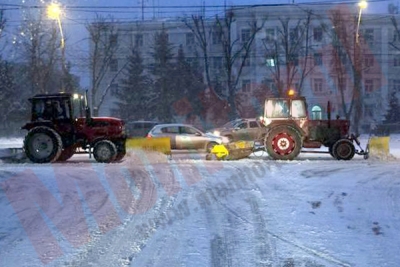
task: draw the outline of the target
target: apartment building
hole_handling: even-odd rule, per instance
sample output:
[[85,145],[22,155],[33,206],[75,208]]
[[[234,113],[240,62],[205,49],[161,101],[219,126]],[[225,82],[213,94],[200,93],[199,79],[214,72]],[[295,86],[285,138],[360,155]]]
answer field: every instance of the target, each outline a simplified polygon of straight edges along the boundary
[[[280,89],[282,94],[290,87],[307,97],[309,113],[314,119],[325,118],[327,102],[331,102],[333,117],[345,117],[347,112],[356,106],[351,107],[354,90],[354,72],[359,70],[361,90],[356,92],[354,103],[360,98],[361,108],[359,119],[363,128],[367,129],[370,123],[381,121],[387,110],[389,93],[393,90],[400,92],[400,80],[398,73],[400,69],[400,38],[393,24],[393,19],[399,21],[400,16],[392,14],[377,14],[363,13],[359,24],[357,6],[341,5],[278,5],[274,6],[259,6],[248,8],[233,8],[228,11],[234,13],[234,19],[230,27],[232,44],[231,48],[236,52],[240,50],[247,40],[252,37],[252,25],[263,26],[256,34],[247,58],[242,66],[239,53],[231,75],[240,75],[237,87],[242,99],[248,99],[244,106],[262,106],[261,102],[253,98],[253,94],[276,95]],[[174,45],[176,53],[179,45],[183,46],[188,62],[198,55],[204,57],[193,33],[181,18],[137,21],[118,25],[118,53],[110,64],[106,78],[112,84],[99,115],[111,115],[114,99],[114,93],[118,90],[119,81],[113,77],[125,64],[132,47],[140,47],[145,64],[150,64],[152,59],[150,55],[155,33],[163,27],[167,30],[170,42]],[[215,25],[215,17],[204,19],[205,28],[210,30],[208,45],[208,58],[213,79],[218,77],[223,79],[224,55],[220,38],[213,29]],[[340,16],[335,20],[335,12],[339,12]],[[190,17],[186,17],[186,23],[192,22]],[[105,81],[102,86],[109,86]]]

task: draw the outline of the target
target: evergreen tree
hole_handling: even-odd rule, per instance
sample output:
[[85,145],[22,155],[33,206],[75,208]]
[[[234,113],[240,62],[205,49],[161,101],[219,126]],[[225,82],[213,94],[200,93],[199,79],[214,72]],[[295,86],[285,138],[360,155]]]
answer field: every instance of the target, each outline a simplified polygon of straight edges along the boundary
[[133,49],[131,54],[128,59],[129,61],[127,68],[123,73],[125,78],[121,79],[122,84],[121,89],[116,96],[118,99],[118,112],[121,118],[125,120],[130,120],[151,119],[151,107],[148,107],[149,101],[152,97],[151,92],[151,79],[146,75],[142,57],[138,49]]
[[[186,119],[195,116],[202,114],[202,109],[205,108],[201,106],[201,102],[199,99],[200,93],[204,91],[205,86],[203,80],[203,75],[202,75],[198,60],[198,56],[193,58],[192,64],[189,64],[184,53],[183,49],[181,44],[178,50],[176,61],[175,75],[176,79],[175,89],[177,98],[177,101],[184,98],[188,100],[190,104],[191,112],[186,114]],[[204,122],[205,118],[199,118]]]
[[153,51],[151,54],[155,63],[152,66],[151,71],[154,77],[154,91],[156,95],[156,99],[155,103],[157,104],[155,109],[157,117],[160,121],[169,122],[173,121],[173,104],[175,101],[176,94],[174,78],[174,68],[173,59],[174,57],[172,44],[168,41],[168,35],[166,30],[163,26],[161,32],[155,34]]
[[399,100],[396,94],[396,91],[392,91],[389,101],[389,108],[387,113],[385,116],[384,123],[400,123],[400,109]]

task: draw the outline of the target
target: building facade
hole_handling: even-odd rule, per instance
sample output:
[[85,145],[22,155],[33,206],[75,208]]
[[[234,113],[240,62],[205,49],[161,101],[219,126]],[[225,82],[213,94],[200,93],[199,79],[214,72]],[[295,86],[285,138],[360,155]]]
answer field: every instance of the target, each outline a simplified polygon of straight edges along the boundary
[[[260,6],[249,8],[233,8],[226,11],[233,12],[233,21],[227,28],[230,32],[231,49],[235,58],[231,75],[233,80],[238,80],[236,88],[245,109],[254,109],[260,112],[263,97],[271,95],[282,96],[289,89],[294,89],[300,94],[307,97],[309,114],[313,119],[326,118],[327,102],[331,103],[333,117],[348,117],[353,120],[358,120],[361,128],[367,131],[370,124],[381,122],[388,109],[388,98],[392,89],[400,93],[400,80],[398,73],[400,69],[400,37],[393,23],[399,19],[399,15],[377,14],[363,14],[358,25],[359,13],[356,6],[340,5],[281,5],[279,6]],[[193,19],[189,17],[185,19],[147,20],[118,24],[118,50],[110,62],[102,87],[109,88],[99,115],[111,115],[114,106],[115,94],[118,90],[120,69],[127,65],[127,58],[133,47],[139,48],[143,56],[144,64],[148,65],[152,63],[151,50],[154,45],[154,35],[164,27],[168,33],[169,41],[175,46],[175,54],[179,46],[183,47],[188,62],[200,57],[204,68],[205,54],[194,29]],[[226,53],[221,43],[221,34],[216,29],[215,16],[208,19],[202,19],[207,40],[206,48],[210,79],[226,83]],[[246,57],[243,47],[249,39],[254,37]],[[254,34],[253,25],[261,28]],[[359,88],[355,78],[359,74]],[[224,22],[225,16],[221,16],[220,22]],[[262,96],[256,99],[254,95]]]

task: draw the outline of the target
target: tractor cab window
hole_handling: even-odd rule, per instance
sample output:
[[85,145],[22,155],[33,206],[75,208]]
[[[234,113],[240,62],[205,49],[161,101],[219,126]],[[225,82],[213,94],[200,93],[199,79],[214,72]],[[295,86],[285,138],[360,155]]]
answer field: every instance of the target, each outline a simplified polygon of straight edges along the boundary
[[268,118],[285,118],[289,117],[289,108],[288,101],[284,99],[270,99],[266,101],[265,106],[265,117]]
[[85,116],[85,104],[84,97],[80,95],[76,94],[74,94],[72,102],[73,102],[72,107],[73,105],[73,114],[74,118],[80,118]]
[[303,100],[292,100],[291,107],[291,113],[292,117],[298,118],[305,117],[306,117],[306,108],[305,104]]
[[44,100],[39,100],[34,102],[33,113],[33,120],[44,120],[65,119],[69,117],[67,113],[67,109],[65,103],[58,99],[42,99]]

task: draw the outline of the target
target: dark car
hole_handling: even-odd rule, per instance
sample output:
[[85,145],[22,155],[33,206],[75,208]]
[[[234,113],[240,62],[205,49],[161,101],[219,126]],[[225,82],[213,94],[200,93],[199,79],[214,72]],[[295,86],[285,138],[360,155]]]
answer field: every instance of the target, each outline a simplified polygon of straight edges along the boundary
[[216,136],[210,133],[203,133],[202,131],[191,125],[185,124],[174,123],[172,124],[159,124],[154,127],[148,134],[148,138],[155,137],[170,137],[171,143],[171,149],[181,149],[185,150],[190,149],[204,149],[210,151],[214,145],[219,144],[228,143],[229,141],[226,137]]
[[159,122],[153,121],[128,121],[125,126],[126,126],[126,130],[128,138],[129,137],[146,137],[148,133],[155,125],[159,124]]
[[224,136],[228,138],[231,141],[245,140],[262,142],[268,129],[257,119],[255,118],[243,118],[230,121],[220,127],[208,130],[215,135]]

